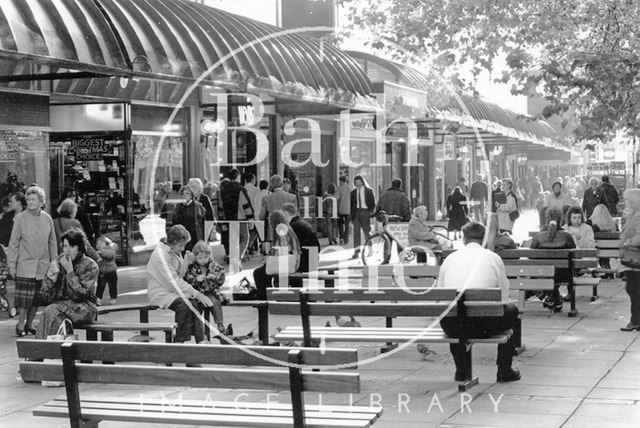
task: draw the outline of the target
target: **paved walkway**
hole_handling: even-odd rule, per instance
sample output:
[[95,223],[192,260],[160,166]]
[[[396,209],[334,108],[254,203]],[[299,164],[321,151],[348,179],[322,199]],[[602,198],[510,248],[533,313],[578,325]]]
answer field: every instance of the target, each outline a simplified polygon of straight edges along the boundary
[[[601,300],[591,303],[587,287],[578,290],[579,318],[567,318],[566,313],[550,314],[537,303],[529,303],[525,312],[523,338],[528,349],[515,360],[522,373],[522,381],[506,384],[495,384],[495,345],[475,345],[474,350],[474,366],[481,382],[466,394],[458,394],[453,377],[454,367],[446,345],[430,345],[427,353],[420,353],[412,346],[361,366],[362,392],[354,397],[355,404],[381,403],[385,412],[376,427],[438,427],[639,427],[640,421],[640,332],[624,333],[618,329],[628,321],[628,300],[621,280],[607,280],[600,288]],[[13,331],[14,321],[7,318],[6,313],[0,313],[0,427],[19,427],[68,426],[66,421],[33,417],[30,412],[37,405],[64,393],[63,388],[44,388],[39,385],[23,383],[19,378]],[[169,398],[205,398],[210,391],[215,398],[233,399],[235,394],[222,390],[209,391],[198,389],[158,388],[121,388],[108,386],[100,390],[119,395],[165,396]],[[144,269],[127,267],[121,271],[122,292],[121,303],[145,300],[144,287]],[[233,323],[236,333],[243,333],[256,328],[258,316],[253,308],[225,307],[225,321]],[[275,317],[271,318],[271,333],[275,333],[276,327],[300,323],[296,317]],[[361,360],[379,356],[378,348],[374,345],[358,346]],[[322,396],[322,402],[348,404],[349,397],[331,395]],[[152,321],[171,320],[171,311],[156,311],[151,314]],[[364,325],[384,325],[384,319],[361,319]],[[119,321],[134,320],[137,314],[117,315]],[[399,319],[397,325],[416,324],[416,319]],[[317,394],[308,394],[307,403],[318,402]],[[328,318],[313,319],[313,325],[324,325]],[[130,424],[105,423],[104,427],[126,427]],[[255,398],[267,401],[266,394],[251,394]],[[129,334],[123,333],[115,339],[127,340]],[[109,314],[104,320],[115,320],[117,314]],[[286,394],[281,394],[277,401],[287,401]],[[93,386],[82,389],[96,390]]]

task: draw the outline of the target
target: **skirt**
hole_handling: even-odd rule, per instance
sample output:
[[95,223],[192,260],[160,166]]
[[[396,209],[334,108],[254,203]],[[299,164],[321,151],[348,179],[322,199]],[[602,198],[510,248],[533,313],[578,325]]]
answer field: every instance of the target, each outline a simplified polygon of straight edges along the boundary
[[14,307],[27,309],[34,305],[37,299],[37,296],[42,285],[42,280],[38,280],[34,278],[15,277],[15,292]]

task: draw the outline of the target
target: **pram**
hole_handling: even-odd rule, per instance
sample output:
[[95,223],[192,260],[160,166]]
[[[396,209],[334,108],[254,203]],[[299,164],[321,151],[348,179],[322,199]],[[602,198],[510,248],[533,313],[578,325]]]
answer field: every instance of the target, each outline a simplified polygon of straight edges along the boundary
[[11,305],[9,301],[6,296],[7,292],[8,270],[8,266],[6,254],[4,247],[0,244],[0,309],[7,311],[11,318],[15,317],[17,313],[17,309]]

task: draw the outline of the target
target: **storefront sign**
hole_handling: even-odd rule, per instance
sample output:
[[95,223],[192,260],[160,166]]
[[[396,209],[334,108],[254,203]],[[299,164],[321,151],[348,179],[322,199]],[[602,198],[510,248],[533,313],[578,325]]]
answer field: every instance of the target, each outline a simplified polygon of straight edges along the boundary
[[86,161],[101,160],[103,159],[103,155],[112,153],[112,148],[108,145],[106,143],[104,139],[94,138],[87,139],[81,138],[71,139],[71,144],[67,155],[75,157],[76,161]]

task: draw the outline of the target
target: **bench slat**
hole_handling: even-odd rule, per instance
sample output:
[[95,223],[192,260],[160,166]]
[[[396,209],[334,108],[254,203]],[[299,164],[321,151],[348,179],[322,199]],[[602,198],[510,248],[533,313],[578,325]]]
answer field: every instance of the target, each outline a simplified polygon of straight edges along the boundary
[[[308,306],[310,315],[315,316],[351,315],[356,316],[384,316],[388,317],[397,316],[429,317],[440,315],[449,309],[447,316],[456,316],[457,312],[456,305],[448,303],[432,303],[428,304],[416,302],[412,303],[346,303],[342,302],[316,303],[311,302]],[[490,316],[502,316],[504,311],[502,302],[490,302],[475,304],[475,302],[466,303],[467,315],[471,317]],[[283,315],[300,315],[300,305],[295,302],[274,302],[269,305],[269,313]]]
[[[237,365],[244,366],[280,366],[283,361],[287,362],[287,354],[291,349],[266,346],[245,346],[246,352],[240,352],[234,347],[222,345],[198,345],[151,343],[85,342],[81,341],[73,343],[79,360],[101,360],[117,362],[130,362],[143,361],[162,364],[168,362],[181,363]],[[358,361],[357,349],[326,349],[322,350],[305,348],[301,350],[302,354],[302,361],[311,366],[354,364]],[[65,342],[59,341],[33,340],[19,339],[17,343],[18,354],[19,358],[44,359],[60,359],[60,345]],[[268,358],[259,358],[256,354],[263,355]]]
[[525,265],[519,265],[505,264],[505,270],[507,277],[512,278],[510,277],[527,276],[534,277],[538,276],[545,277],[553,277],[555,272],[554,267],[549,265],[533,265],[529,266]]
[[[437,329],[431,330],[424,330],[419,328],[409,329],[385,328],[371,328],[367,329],[357,328],[325,327],[312,327],[311,332],[312,339],[320,341],[350,342],[348,341],[373,343],[388,342],[401,342],[413,340],[416,342],[427,343],[456,343],[460,340],[449,337],[442,331]],[[286,328],[274,336],[277,341],[294,341],[303,339],[303,332],[301,327],[293,326]],[[495,335],[489,338],[475,339],[469,339],[469,342],[476,343],[505,343],[513,332],[510,330],[501,334]]]
[[569,265],[568,259],[517,259],[503,259],[505,266],[532,266],[530,265],[537,266],[542,263],[549,266],[559,269],[561,268],[568,269]]
[[[288,391],[290,386],[288,369],[219,368],[193,368],[154,366],[95,365],[81,363],[77,365],[78,382],[166,386],[180,386],[198,388],[226,388]],[[358,373],[336,372],[302,372],[304,390],[318,392],[345,392],[360,393]],[[64,381],[61,363],[43,362],[25,362],[20,364],[20,372],[24,381],[48,380],[57,381]]]
[[[268,301],[298,302],[301,290],[307,292],[310,301],[333,301],[337,300],[348,301],[367,301],[371,302],[384,301],[417,301],[421,302],[450,301],[456,298],[457,290],[453,289],[430,287],[412,287],[408,280],[405,289],[397,287],[359,288],[351,288],[347,289],[333,288],[302,289],[298,288],[267,288],[267,297]],[[495,288],[488,289],[469,289],[464,291],[465,301],[501,301],[501,289]],[[274,304],[270,302],[270,308]],[[411,294],[407,289],[412,290]]]
[[99,306],[97,307],[98,315],[106,314],[108,313],[124,311],[143,310],[154,310],[158,309],[158,306],[147,303],[142,303],[138,304],[129,304],[109,305]]
[[178,326],[174,323],[95,323],[76,327],[78,329],[97,331],[129,331],[134,330],[157,331],[173,331]]
[[429,277],[437,277],[439,274],[440,266],[433,266],[421,264],[417,265],[404,265],[400,264],[398,265],[365,266],[362,271],[363,277],[367,278],[373,276],[377,273],[377,277],[402,276]]
[[510,290],[552,290],[554,287],[554,281],[553,277],[551,278],[537,278],[533,279],[527,278],[519,279],[521,278],[510,279],[509,282],[510,286]]
[[[242,412],[249,414],[253,417],[287,417],[291,415],[291,405],[284,405],[279,407],[259,405],[265,403],[226,402],[224,406],[215,405],[210,401],[193,402],[188,406],[179,398],[174,399],[168,398],[163,401],[149,402],[143,398],[138,397],[116,402],[108,402],[81,399],[83,412],[87,410],[98,410],[141,411],[148,413],[154,413],[166,411],[178,411],[187,416],[193,415],[204,414],[214,417],[221,415],[237,415]],[[369,420],[376,417],[377,413],[373,408],[366,408],[368,412],[360,411],[350,412],[348,406],[336,406],[331,410],[324,407],[315,406],[315,410],[309,406],[305,406],[307,417],[322,419],[333,419],[338,418],[352,420]],[[50,408],[67,408],[67,401],[63,399],[57,399],[44,404]]]
[[[255,416],[244,414],[237,415],[205,414],[186,414],[167,410],[163,412],[148,412],[116,410],[88,409],[82,412],[84,419],[96,421],[106,420],[128,422],[143,422],[182,425],[186,423],[199,425],[237,427],[293,427],[293,417],[268,417],[264,415]],[[341,414],[337,414],[335,419],[311,418],[305,420],[306,426],[311,427],[325,427],[329,426],[342,427],[370,427],[369,421],[359,420],[338,419]],[[36,416],[61,417],[68,417],[68,410],[61,407],[43,405],[35,409],[33,413]]]

